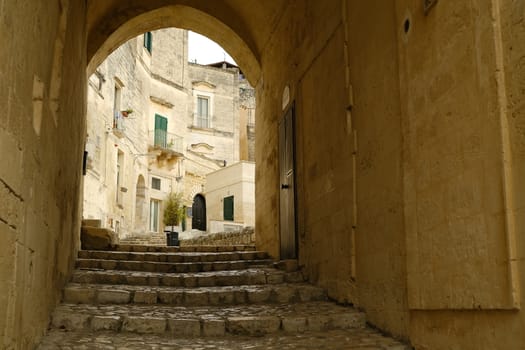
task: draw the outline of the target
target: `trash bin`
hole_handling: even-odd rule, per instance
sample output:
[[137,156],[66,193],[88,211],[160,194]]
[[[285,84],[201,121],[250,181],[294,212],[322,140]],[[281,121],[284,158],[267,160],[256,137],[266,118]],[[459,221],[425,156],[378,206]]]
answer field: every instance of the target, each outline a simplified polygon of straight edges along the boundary
[[179,241],[178,236],[179,238],[179,234],[178,232],[166,231],[165,230],[167,242],[167,246],[179,246]]

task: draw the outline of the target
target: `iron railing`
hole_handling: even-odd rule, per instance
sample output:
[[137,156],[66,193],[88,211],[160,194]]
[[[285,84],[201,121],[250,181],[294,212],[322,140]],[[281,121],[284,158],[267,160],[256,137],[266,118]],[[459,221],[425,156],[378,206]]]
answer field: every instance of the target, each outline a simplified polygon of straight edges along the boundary
[[166,130],[160,129],[154,129],[150,134],[150,138],[152,139],[153,143],[152,143],[155,148],[170,150],[180,153],[183,153],[183,137],[172,133],[168,133]]

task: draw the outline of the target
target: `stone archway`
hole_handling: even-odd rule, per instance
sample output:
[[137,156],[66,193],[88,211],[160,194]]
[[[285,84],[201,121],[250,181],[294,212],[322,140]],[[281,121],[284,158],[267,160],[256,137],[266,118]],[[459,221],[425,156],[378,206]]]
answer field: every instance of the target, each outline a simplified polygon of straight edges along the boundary
[[[113,51],[128,40],[145,32],[170,27],[174,27],[192,30],[208,37],[223,47],[236,61],[251,84],[255,86],[261,75],[260,58],[256,55],[258,51],[253,38],[248,35],[249,31],[244,28],[240,28],[244,22],[239,19],[233,21],[235,11],[224,4],[221,5],[226,12],[222,16],[215,14],[210,16],[208,4],[196,2],[190,6],[182,5],[174,5],[172,1],[158,1],[147,4],[131,5],[125,9],[119,9],[120,5],[108,0],[104,5],[91,4],[88,14],[88,45],[87,49],[88,67],[88,75],[92,73],[101,62]],[[122,12],[120,16],[115,16],[110,10]],[[101,11],[109,11],[105,18]]]

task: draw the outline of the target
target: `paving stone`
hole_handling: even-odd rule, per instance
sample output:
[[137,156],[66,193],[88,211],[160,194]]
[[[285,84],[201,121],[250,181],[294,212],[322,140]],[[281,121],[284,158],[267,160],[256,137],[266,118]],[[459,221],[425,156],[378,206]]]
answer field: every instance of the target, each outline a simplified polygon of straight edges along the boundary
[[227,319],[227,328],[229,333],[254,336],[258,336],[279,331],[281,325],[281,321],[278,317],[268,316],[261,317],[231,317]]
[[305,317],[286,317],[282,319],[282,325],[283,331],[293,333],[301,333],[305,332],[308,328],[307,323],[307,318]]
[[208,292],[206,291],[194,290],[189,290],[184,292],[184,304],[187,305],[208,305],[209,303]]
[[164,304],[181,305],[183,304],[184,296],[184,292],[181,290],[178,291],[176,290],[172,291],[159,291],[158,294],[158,300],[162,303]]
[[308,328],[309,330],[314,331],[321,331],[325,330],[330,329],[331,324],[333,319],[331,315],[323,314],[317,314],[315,315],[310,315],[307,320]]
[[134,304],[135,303],[148,304],[154,304],[158,302],[157,293],[158,292],[149,290],[142,291],[138,290],[140,291],[135,291],[133,299]]
[[284,274],[282,273],[272,273],[267,275],[266,283],[269,284],[279,284],[284,282]]
[[97,302],[105,304],[124,304],[129,303],[131,298],[131,294],[129,291],[121,290],[99,290],[97,294]]
[[74,303],[85,303],[83,304],[94,302],[95,298],[96,290],[87,288],[69,287],[64,288],[64,301]]
[[209,301],[210,305],[220,305],[233,304],[235,301],[234,295],[234,291],[232,290],[214,290],[209,292]]
[[62,310],[56,310],[52,315],[52,326],[56,328],[70,330],[80,330],[85,329],[89,327],[89,323],[91,319],[91,315],[87,314],[77,313],[72,313]]
[[256,288],[251,288],[247,289],[247,296],[248,302],[253,303],[261,303],[268,302],[270,298],[271,294],[271,290],[263,290]]
[[293,288],[289,286],[285,286],[281,285],[282,286],[274,286],[273,288],[272,299],[277,302],[282,303],[286,303],[295,301],[297,298],[297,288]]
[[125,318],[122,326],[122,330],[128,332],[135,332],[141,334],[160,334],[165,332],[166,328],[166,318],[150,317],[133,316],[129,316]]
[[121,317],[117,316],[94,316],[91,320],[91,329],[96,331],[107,330],[111,330],[116,331],[120,330],[120,329],[122,325],[122,321]]
[[269,334],[262,337],[228,336],[227,333],[224,337],[180,338],[175,338],[168,333],[164,335],[160,335],[102,332],[95,333],[77,332],[67,332],[59,330],[51,330],[36,350],[77,350],[88,344],[90,349],[147,350],[195,349],[217,350],[222,349],[239,350],[243,349],[258,350],[278,350],[322,349],[341,350],[356,349],[379,350],[410,350],[411,348],[390,338],[384,337],[369,329],[336,330],[321,332],[306,332],[298,334]]
[[226,329],[225,322],[224,320],[216,319],[211,319],[209,320],[204,320],[204,321],[202,325],[202,332],[203,336],[210,337],[221,337],[225,335]]
[[187,337],[196,337],[200,336],[201,332],[201,325],[199,319],[168,319],[168,326],[170,333],[176,336]]

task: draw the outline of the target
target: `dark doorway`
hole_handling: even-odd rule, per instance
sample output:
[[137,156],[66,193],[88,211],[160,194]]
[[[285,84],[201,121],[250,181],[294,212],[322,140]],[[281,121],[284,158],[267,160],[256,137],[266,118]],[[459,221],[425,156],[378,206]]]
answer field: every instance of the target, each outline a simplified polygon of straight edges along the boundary
[[205,198],[201,194],[197,194],[194,198],[192,206],[192,228],[197,229],[202,231],[206,231],[206,205]]
[[294,156],[295,152],[294,123],[294,108],[293,104],[279,124],[279,161],[280,183],[280,259],[293,259],[297,258],[296,217],[295,212],[295,186],[294,171],[295,161]]

